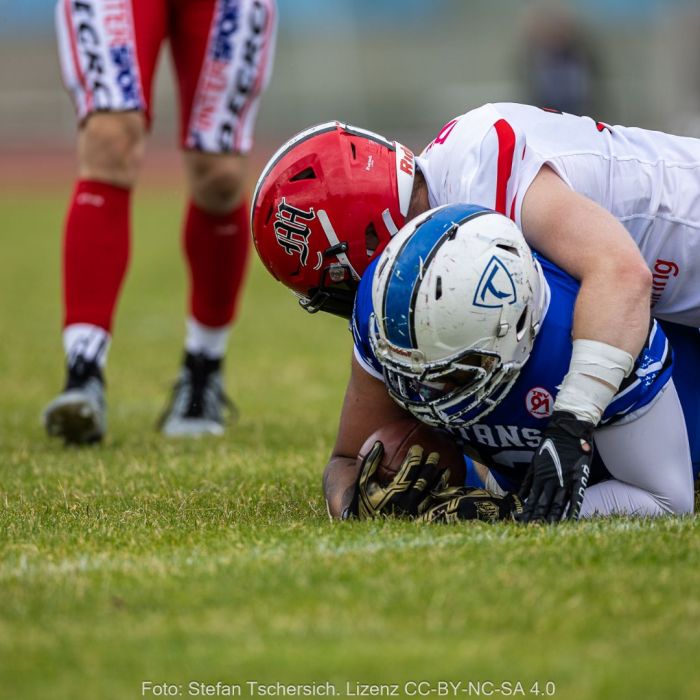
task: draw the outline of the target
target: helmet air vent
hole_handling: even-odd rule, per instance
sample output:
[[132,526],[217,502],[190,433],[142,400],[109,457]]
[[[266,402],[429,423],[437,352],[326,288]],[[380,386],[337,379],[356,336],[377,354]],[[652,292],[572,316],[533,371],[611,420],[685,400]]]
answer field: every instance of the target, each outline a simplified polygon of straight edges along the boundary
[[519,341],[523,336],[526,324],[528,313],[529,308],[527,305],[523,310],[516,324],[516,337]]
[[512,246],[502,243],[496,243],[496,247],[509,253],[517,257],[520,257],[520,251],[516,247]]
[[440,299],[442,295],[442,277],[438,276],[436,280],[435,299],[436,301]]
[[365,237],[365,244],[366,254],[369,259],[376,251],[379,245],[379,237],[374,225],[371,221],[367,226],[364,233]]
[[289,179],[292,183],[297,181],[316,179],[316,175],[314,169],[311,167],[307,167]]

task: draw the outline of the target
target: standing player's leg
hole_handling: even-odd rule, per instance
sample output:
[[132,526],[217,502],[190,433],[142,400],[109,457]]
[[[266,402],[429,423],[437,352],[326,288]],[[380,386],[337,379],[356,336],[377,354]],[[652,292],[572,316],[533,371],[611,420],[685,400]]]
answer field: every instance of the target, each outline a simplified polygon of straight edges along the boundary
[[111,337],[114,312],[128,263],[130,236],[130,193],[142,161],[147,127],[151,80],[165,26],[165,12],[160,2],[132,4],[130,0],[103,3],[98,0],[84,0],[79,3],[59,0],[56,7],[57,37],[64,81],[74,100],[79,122],[77,144],[78,174],[64,226],[63,265],[64,319],[63,339],[67,365],[67,378],[64,391],[46,407],[43,418],[48,433],[73,443],[88,443],[102,439],[106,426],[103,372]]
[[231,406],[223,391],[221,369],[231,325],[235,318],[250,248],[249,214],[244,196],[246,156],[252,145],[252,131],[260,97],[269,79],[273,58],[276,29],[276,9],[274,0],[244,0],[236,4],[215,1],[195,3],[175,0],[175,22],[171,32],[171,45],[179,84],[182,121],[181,135],[190,194],[184,228],[184,249],[189,271],[190,293],[183,366],[170,403],[161,420],[161,428],[167,436],[183,436],[223,433],[224,427],[224,409]]

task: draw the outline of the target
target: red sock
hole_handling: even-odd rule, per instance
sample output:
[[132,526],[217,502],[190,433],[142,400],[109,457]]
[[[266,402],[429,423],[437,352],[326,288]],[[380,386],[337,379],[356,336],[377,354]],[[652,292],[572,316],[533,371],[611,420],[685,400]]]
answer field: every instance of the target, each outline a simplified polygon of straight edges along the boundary
[[190,298],[190,313],[199,323],[212,328],[218,328],[230,324],[235,316],[244,278],[250,250],[250,237],[247,207],[242,205],[231,213],[224,215],[210,214],[198,208],[194,203],[190,203],[184,231],[184,248],[189,267],[191,291]]
[[130,212],[130,190],[105,183],[80,179],[76,184],[65,224],[63,258],[64,302],[64,327],[75,323],[89,323],[111,331],[114,309],[128,264],[130,236],[129,226]]

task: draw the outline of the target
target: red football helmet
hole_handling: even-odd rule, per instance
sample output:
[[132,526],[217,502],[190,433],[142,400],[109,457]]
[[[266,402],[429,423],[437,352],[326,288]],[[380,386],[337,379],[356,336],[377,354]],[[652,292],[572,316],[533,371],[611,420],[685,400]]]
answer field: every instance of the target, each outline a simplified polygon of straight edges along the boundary
[[347,317],[351,315],[355,291],[360,277],[368,265],[383,249],[391,238],[405,222],[412,191],[415,169],[414,154],[401,144],[389,141],[375,133],[337,122],[328,122],[305,130],[286,142],[269,161],[259,178],[253,195],[251,229],[258,254],[272,275],[296,293],[303,308],[312,313],[321,310]]

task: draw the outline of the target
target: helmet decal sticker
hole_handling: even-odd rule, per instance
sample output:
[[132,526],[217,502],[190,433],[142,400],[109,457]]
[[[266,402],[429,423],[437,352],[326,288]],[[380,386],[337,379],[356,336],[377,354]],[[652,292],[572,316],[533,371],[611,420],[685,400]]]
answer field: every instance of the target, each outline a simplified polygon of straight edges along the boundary
[[473,305],[478,307],[491,308],[503,307],[507,304],[516,303],[517,297],[515,285],[508,269],[498,257],[493,255],[482,274],[473,299]]
[[301,265],[306,266],[309,250],[308,239],[312,231],[307,223],[315,219],[316,215],[313,209],[306,211],[287,204],[283,197],[276,211],[274,229],[276,238],[278,243],[288,255],[299,254]]
[[542,387],[534,387],[528,391],[525,400],[528,413],[536,418],[548,418],[551,414],[553,409],[554,399],[548,390]]
[[396,173],[399,201],[399,209],[401,214],[405,217],[408,212],[413,187],[415,172],[415,160],[414,155],[411,150],[396,142]]

